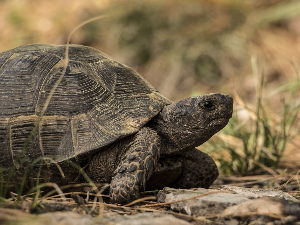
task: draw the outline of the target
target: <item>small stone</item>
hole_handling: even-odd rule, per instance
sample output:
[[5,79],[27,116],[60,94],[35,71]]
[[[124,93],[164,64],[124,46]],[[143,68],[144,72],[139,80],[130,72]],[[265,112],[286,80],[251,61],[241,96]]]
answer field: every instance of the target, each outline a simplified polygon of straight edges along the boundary
[[[189,215],[200,216],[217,216],[221,214],[226,208],[236,205],[240,204],[254,198],[260,198],[266,196],[279,198],[284,199],[294,202],[298,200],[288,194],[281,191],[265,189],[246,188],[242,188],[231,186],[226,186],[219,189],[208,189],[200,188],[192,190],[182,190],[178,191],[178,189],[165,188],[164,191],[159,192],[157,196],[159,202],[166,202],[181,201],[174,203],[170,204],[171,209],[175,211],[183,212]],[[295,212],[295,207],[291,207],[289,214],[294,215],[291,211]]]
[[[190,190],[178,192],[171,192],[165,195],[161,194],[157,197],[160,202],[163,198],[165,203],[166,202],[178,201],[183,200],[180,202],[171,204],[171,209],[176,211],[183,212],[189,215],[200,216],[215,216],[221,213],[228,207],[242,202],[248,200],[248,198],[237,194],[223,193],[217,190],[213,190],[209,189],[200,188],[194,191]],[[199,196],[196,198],[194,197]]]
[[270,197],[275,197],[295,202],[299,202],[298,200],[289,194],[284,192],[280,190],[271,189],[253,188],[248,188],[233,186],[228,185],[224,185],[218,190],[227,190],[237,194],[242,194],[246,197],[250,199],[251,198]]
[[179,219],[171,215],[169,215],[158,213],[141,213],[139,214],[127,216],[123,216],[117,217],[113,219],[113,222],[118,225],[141,225],[139,224],[148,225],[163,225],[167,224],[186,225],[193,225],[185,220]]
[[[231,218],[238,217],[247,217],[255,215],[265,216],[277,218],[292,215],[294,216],[299,215],[299,219],[300,217],[300,210],[299,203],[290,203],[286,200],[280,199],[278,198],[264,197],[262,198],[252,199],[233,206],[229,207],[223,211],[222,216],[223,217],[227,217]],[[298,211],[293,209],[297,207],[298,207]],[[291,205],[296,206],[296,207],[291,207]]]

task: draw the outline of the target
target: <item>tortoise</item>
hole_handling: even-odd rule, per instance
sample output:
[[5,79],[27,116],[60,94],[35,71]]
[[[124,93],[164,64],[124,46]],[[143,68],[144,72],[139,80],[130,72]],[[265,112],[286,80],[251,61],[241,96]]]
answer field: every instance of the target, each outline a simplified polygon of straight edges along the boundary
[[[218,175],[217,167],[211,157],[195,148],[208,140],[217,132],[225,127],[232,115],[233,101],[230,96],[218,93],[186,98],[177,102],[172,102],[161,94],[135,71],[93,48],[79,45],[69,45],[69,62],[64,68],[66,45],[32,44],[18,47],[0,54],[0,163],[6,177],[10,169],[15,168],[16,177],[28,176],[30,182],[54,182],[60,185],[80,183],[86,181],[78,167],[82,168],[94,183],[110,183],[109,195],[112,203],[125,204],[140,197],[140,191],[160,188],[167,186],[178,188],[209,187]],[[64,74],[57,87],[54,86],[63,72]],[[47,103],[48,95],[54,89],[53,94]],[[32,168],[32,171],[26,173],[26,168]],[[43,108],[47,104],[47,109],[43,113]]]

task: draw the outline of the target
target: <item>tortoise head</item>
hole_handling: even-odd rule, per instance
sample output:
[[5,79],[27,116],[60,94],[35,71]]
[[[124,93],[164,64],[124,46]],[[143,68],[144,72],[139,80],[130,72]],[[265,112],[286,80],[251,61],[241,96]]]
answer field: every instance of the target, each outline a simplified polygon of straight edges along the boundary
[[213,135],[225,127],[232,116],[233,108],[233,99],[227,95],[216,93],[218,94],[211,94],[187,98],[164,107],[160,114],[161,122],[160,128],[163,136],[168,139],[168,143],[175,143],[174,150],[170,151],[170,149],[166,150],[169,152],[190,148],[198,146],[210,139]]

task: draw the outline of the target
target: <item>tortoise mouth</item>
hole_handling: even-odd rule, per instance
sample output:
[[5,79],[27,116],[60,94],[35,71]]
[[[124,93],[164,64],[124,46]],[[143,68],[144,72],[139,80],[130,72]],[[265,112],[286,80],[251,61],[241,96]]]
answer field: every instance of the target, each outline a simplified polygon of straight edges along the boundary
[[216,118],[212,120],[209,122],[209,126],[215,126],[217,127],[222,126],[222,128],[226,126],[228,123],[231,117],[231,116],[229,117],[222,117]]

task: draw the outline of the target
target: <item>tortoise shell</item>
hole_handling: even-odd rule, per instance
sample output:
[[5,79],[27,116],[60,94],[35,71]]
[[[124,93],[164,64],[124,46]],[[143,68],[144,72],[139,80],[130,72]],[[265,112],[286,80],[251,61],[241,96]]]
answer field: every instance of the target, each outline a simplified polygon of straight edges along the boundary
[[0,54],[0,148],[1,152],[0,159],[0,164],[5,167],[11,166],[18,155],[21,154],[32,159],[45,156],[51,156],[57,163],[87,153],[92,153],[123,137],[135,133],[157,114],[166,105],[172,102],[165,98],[136,72],[130,68],[111,59],[106,55],[92,48],[78,45],[70,45],[69,52],[69,62],[63,78],[55,90],[44,115],[40,117],[41,112],[54,85],[61,75],[64,68],[66,45],[33,44],[18,47]]

